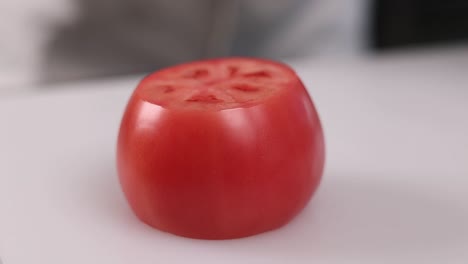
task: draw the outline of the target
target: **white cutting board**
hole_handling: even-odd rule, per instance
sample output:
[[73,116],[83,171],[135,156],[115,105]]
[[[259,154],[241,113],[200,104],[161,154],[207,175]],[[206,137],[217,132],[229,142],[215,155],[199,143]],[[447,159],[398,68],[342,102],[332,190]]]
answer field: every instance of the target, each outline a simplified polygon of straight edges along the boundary
[[117,180],[114,159],[116,137],[120,118],[128,96],[137,82],[136,78],[80,83],[34,95],[0,98],[0,256],[5,264],[29,264],[33,263],[70,264],[97,263],[102,264],[209,263],[319,263],[323,264],[414,263],[468,263],[468,71],[467,51],[457,54],[371,59],[357,63],[327,63],[297,62],[293,64],[307,84],[322,117],[327,141],[327,167],[323,182],[317,194],[307,208],[290,224],[279,230],[248,238],[226,241],[204,241],[178,237],[149,228],[134,217],[124,199]]

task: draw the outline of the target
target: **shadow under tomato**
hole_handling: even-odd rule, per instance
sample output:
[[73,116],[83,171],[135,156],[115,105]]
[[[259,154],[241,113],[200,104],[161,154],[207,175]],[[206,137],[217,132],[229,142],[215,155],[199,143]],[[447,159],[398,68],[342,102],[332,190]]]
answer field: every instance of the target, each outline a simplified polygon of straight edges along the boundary
[[226,253],[245,254],[252,256],[268,256],[272,259],[286,259],[347,260],[392,260],[396,261],[409,260],[418,260],[450,257],[451,253],[465,255],[462,247],[468,248],[468,207],[441,200],[438,196],[403,188],[399,185],[390,184],[376,180],[370,181],[361,180],[351,175],[336,177],[330,174],[325,176],[324,181],[318,192],[309,205],[298,217],[285,227],[265,234],[235,241],[226,241],[224,245],[216,245]]
[[294,260],[314,259],[324,261],[360,260],[374,262],[378,260],[395,261],[409,260],[416,261],[462,253],[468,242],[468,212],[466,206],[459,205],[442,200],[437,196],[377,180],[367,181],[349,174],[345,176],[329,173],[325,175],[324,180],[317,193],[305,210],[287,225],[279,229],[247,238],[230,240],[216,241],[189,239],[158,231],[140,222],[132,213],[122,193],[113,162],[101,162],[90,166],[91,173],[81,179],[79,195],[85,202],[88,213],[97,214],[116,229],[130,229],[140,234],[142,240],[159,245],[158,241],[164,241],[165,246],[184,249],[186,253],[192,252],[204,259],[231,258],[235,259],[244,258],[264,261],[275,260],[279,263]]

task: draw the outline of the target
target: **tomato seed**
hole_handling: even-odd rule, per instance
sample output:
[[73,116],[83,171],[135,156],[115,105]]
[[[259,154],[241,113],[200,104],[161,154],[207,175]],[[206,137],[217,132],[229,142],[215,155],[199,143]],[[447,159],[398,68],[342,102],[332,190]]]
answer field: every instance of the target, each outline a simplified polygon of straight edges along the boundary
[[164,91],[162,92],[166,93],[170,93],[174,91],[175,90],[174,87],[170,86],[163,86]]
[[271,74],[265,71],[259,71],[257,72],[249,73],[242,75],[245,77],[258,77],[267,78],[271,78]]
[[196,102],[215,103],[219,103],[224,101],[220,99],[215,96],[216,95],[210,94],[198,94],[193,96],[188,99],[185,100],[188,102]]
[[188,78],[199,79],[207,77],[209,75],[209,71],[205,69],[198,69],[185,76]]
[[234,67],[232,66],[228,68],[229,70],[229,76],[232,77],[236,75],[239,70],[237,67]]
[[251,86],[253,85],[245,84],[236,84],[231,87],[237,90],[248,92],[253,92],[261,90],[257,87]]

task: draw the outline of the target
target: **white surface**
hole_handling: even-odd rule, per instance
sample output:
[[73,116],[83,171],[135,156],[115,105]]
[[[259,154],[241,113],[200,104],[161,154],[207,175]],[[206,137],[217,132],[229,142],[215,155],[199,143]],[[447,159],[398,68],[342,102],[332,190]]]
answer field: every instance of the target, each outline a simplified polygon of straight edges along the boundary
[[381,263],[468,263],[468,52],[462,50],[452,53],[371,59],[358,63],[295,63],[296,67],[306,82],[321,114],[326,132],[328,161],[323,183],[316,196],[303,213],[287,226],[279,230],[250,238],[228,241],[202,241],[177,237],[151,229],[135,219],[125,202],[118,185],[114,163],[115,144],[119,121],[126,101],[138,79],[73,84],[62,91],[52,90],[43,94],[4,98],[0,100],[0,253],[4,264],[29,264],[33,263],[68,264],[99,263],[103,264],[208,263],[317,263],[325,264]]

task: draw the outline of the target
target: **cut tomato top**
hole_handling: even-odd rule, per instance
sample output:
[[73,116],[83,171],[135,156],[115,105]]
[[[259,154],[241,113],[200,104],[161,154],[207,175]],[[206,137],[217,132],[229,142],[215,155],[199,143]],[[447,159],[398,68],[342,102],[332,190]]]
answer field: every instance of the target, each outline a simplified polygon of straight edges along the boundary
[[247,58],[223,58],[182,64],[155,72],[144,79],[137,88],[136,93],[141,99],[168,109],[187,109],[218,110],[252,106],[260,103],[283,89],[300,83],[299,79],[291,68],[286,65],[268,60]]

